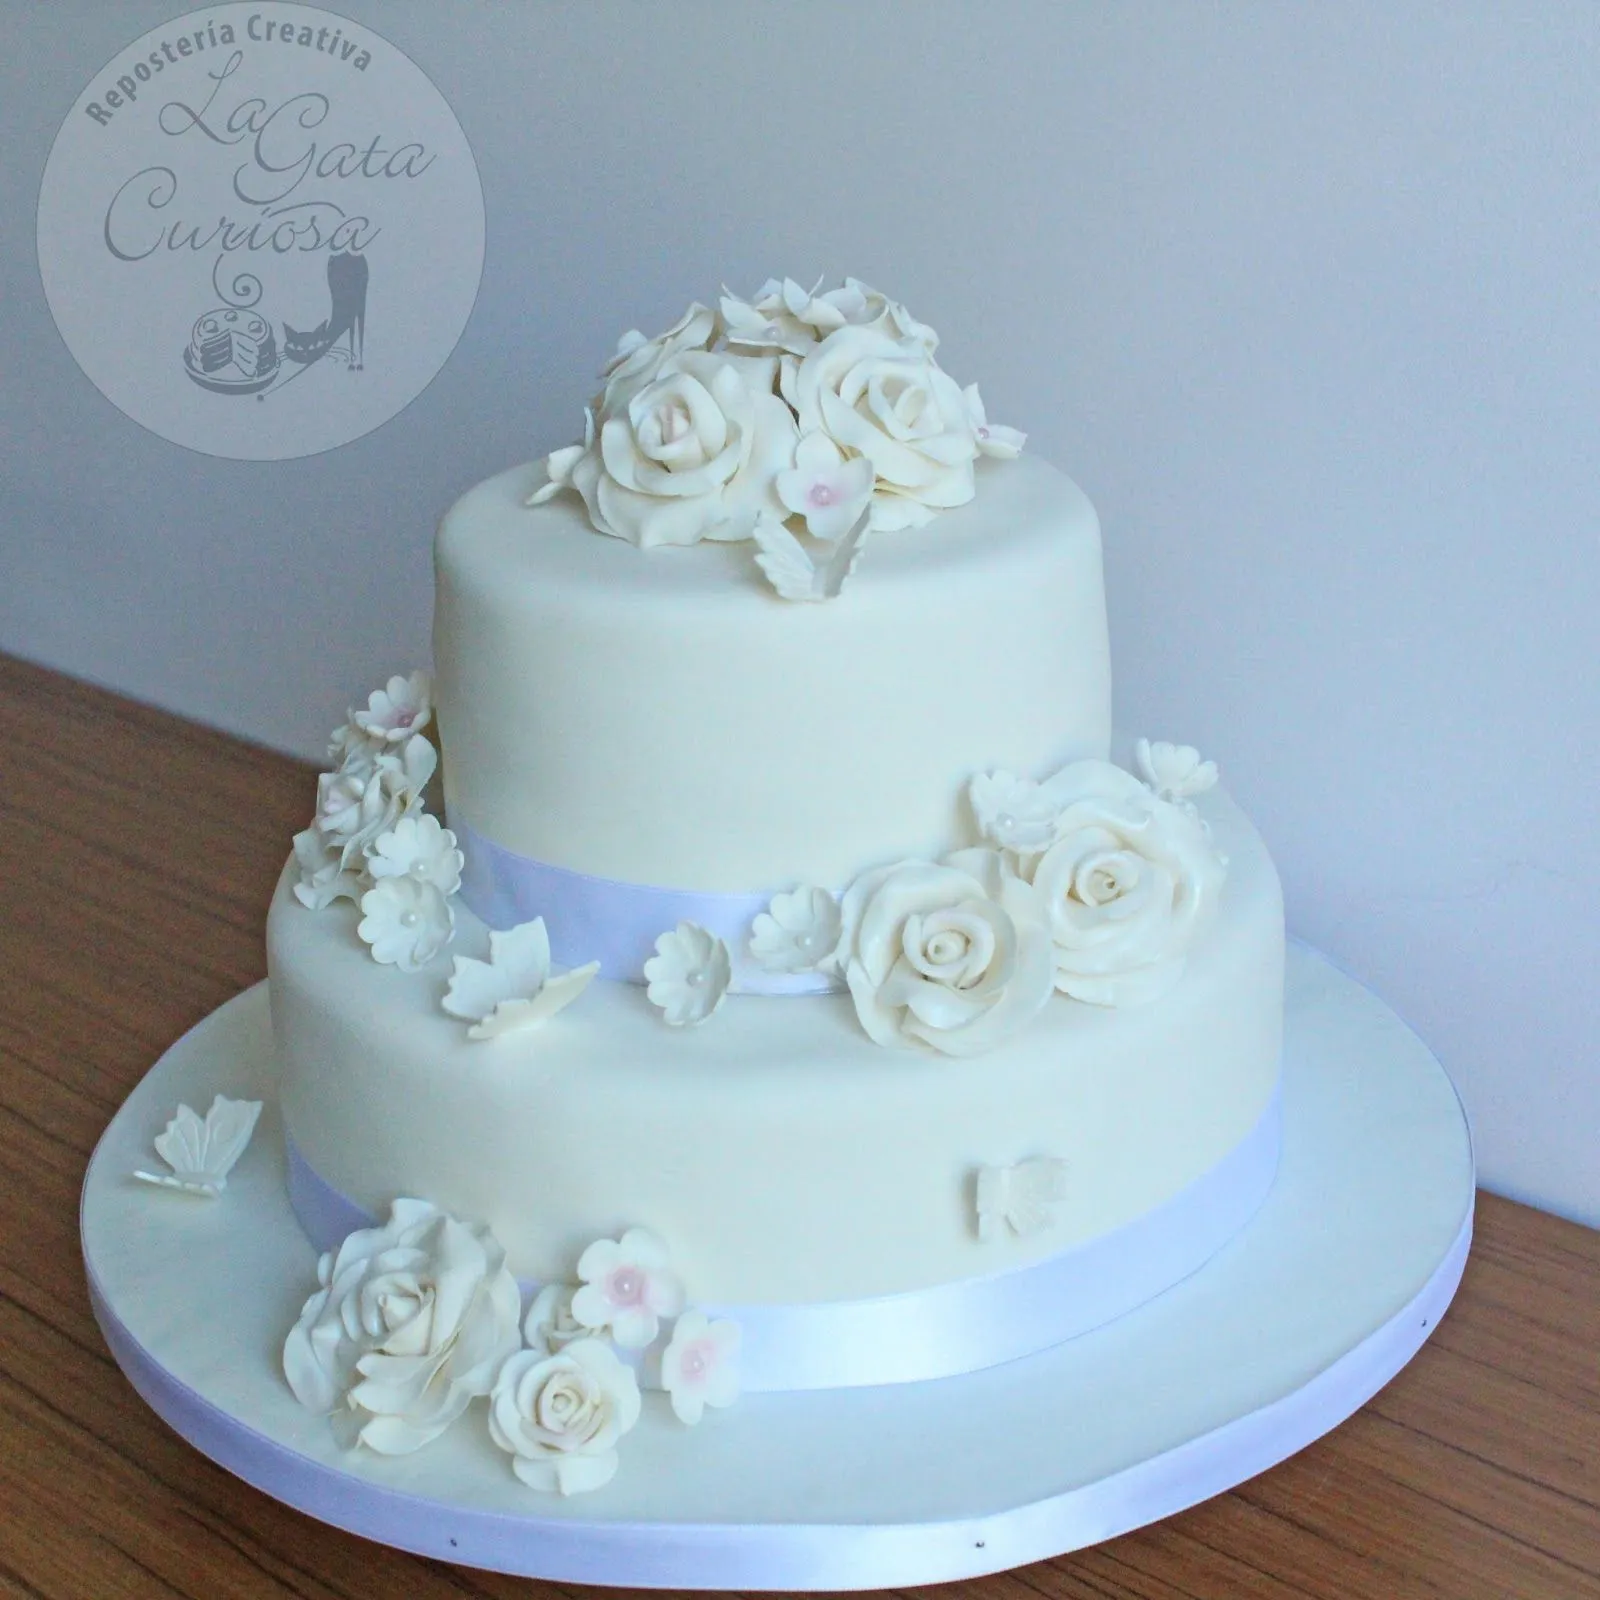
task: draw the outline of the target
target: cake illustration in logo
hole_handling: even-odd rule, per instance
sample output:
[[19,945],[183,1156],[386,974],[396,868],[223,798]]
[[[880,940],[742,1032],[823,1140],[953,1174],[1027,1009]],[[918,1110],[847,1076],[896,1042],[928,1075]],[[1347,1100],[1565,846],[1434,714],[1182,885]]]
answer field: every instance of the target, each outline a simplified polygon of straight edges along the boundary
[[369,270],[365,257],[356,251],[340,251],[329,256],[326,269],[330,312],[313,330],[302,331],[283,323],[281,349],[270,322],[253,307],[260,296],[260,282],[242,280],[255,296],[243,305],[224,305],[208,311],[196,321],[183,355],[184,369],[193,382],[215,393],[264,395],[267,390],[299,374],[282,370],[287,363],[304,370],[329,355],[352,371],[363,370],[366,305]]
[[253,310],[224,306],[208,311],[196,321],[183,357],[186,372],[196,383],[215,392],[256,393],[272,383],[280,364],[277,343],[270,322]]

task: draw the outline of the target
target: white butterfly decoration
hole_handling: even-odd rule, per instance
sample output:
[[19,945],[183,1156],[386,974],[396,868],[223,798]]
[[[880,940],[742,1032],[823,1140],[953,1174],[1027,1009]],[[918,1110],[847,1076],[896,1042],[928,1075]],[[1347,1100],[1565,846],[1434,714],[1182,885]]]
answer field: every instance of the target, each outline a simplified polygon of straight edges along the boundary
[[171,1170],[168,1174],[136,1170],[133,1177],[144,1182],[214,1199],[226,1188],[226,1178],[249,1144],[263,1103],[228,1099],[218,1094],[203,1120],[190,1106],[181,1103],[165,1131],[154,1139],[154,1149]]
[[984,1166],[977,1170],[975,1198],[979,1239],[994,1239],[1003,1224],[1018,1236],[1040,1231],[1054,1220],[1054,1206],[1064,1197],[1067,1163],[1054,1157],[1034,1157],[1006,1167]]
[[597,961],[561,974],[551,974],[550,942],[542,916],[508,930],[490,932],[490,961],[455,956],[452,979],[441,1004],[446,1013],[472,1023],[467,1038],[475,1040],[494,1038],[519,1029],[539,1026],[577,999],[600,969]]
[[759,517],[752,532],[759,551],[754,558],[780,597],[792,601],[826,601],[837,597],[857,565],[871,516],[870,499],[848,531],[834,545],[821,547],[826,553],[819,565],[800,542],[776,517]]

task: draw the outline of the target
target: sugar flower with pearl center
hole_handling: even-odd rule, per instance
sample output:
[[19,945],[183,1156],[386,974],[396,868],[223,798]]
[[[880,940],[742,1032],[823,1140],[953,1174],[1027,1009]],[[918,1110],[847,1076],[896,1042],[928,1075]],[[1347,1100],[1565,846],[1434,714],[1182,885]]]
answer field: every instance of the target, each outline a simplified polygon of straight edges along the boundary
[[816,969],[833,955],[840,938],[841,919],[837,901],[826,889],[804,886],[773,897],[768,910],[755,916],[748,941],[751,953],[765,971],[797,973]]
[[601,1239],[588,1246],[578,1261],[578,1276],[583,1281],[572,1297],[571,1316],[590,1330],[609,1329],[616,1344],[624,1349],[644,1349],[656,1339],[661,1319],[677,1316],[685,1303],[681,1282],[670,1266],[666,1245],[646,1229],[628,1229],[619,1240]]
[[451,941],[455,914],[447,898],[433,883],[408,875],[380,878],[359,900],[363,917],[357,928],[358,935],[371,947],[373,958],[381,964],[394,964],[404,971],[414,971],[427,964]]
[[665,1021],[674,1027],[699,1024],[711,1016],[722,1002],[731,980],[731,961],[727,946],[721,938],[692,922],[684,921],[657,939],[655,955],[642,966],[649,1000],[663,1011]]
[[405,876],[433,887],[446,896],[456,893],[459,888],[464,858],[452,831],[441,826],[434,816],[423,814],[401,818],[391,830],[379,836],[368,857],[368,869],[374,880]]
[[689,1309],[677,1318],[670,1341],[661,1358],[661,1381],[677,1417],[688,1426],[699,1423],[706,1405],[719,1408],[732,1404],[739,1394],[738,1360],[740,1348],[740,1328],[731,1320],[709,1320],[703,1312]]
[[401,742],[422,729],[432,719],[431,684],[427,673],[416,671],[405,677],[397,675],[391,677],[384,688],[372,692],[366,708],[351,711],[351,722],[370,738],[385,743]]
[[1023,857],[1041,852],[1054,843],[1062,803],[1046,786],[1005,771],[974,776],[968,792],[976,821],[984,838]]
[[800,439],[795,452],[795,467],[779,472],[774,482],[777,495],[787,511],[805,518],[807,531],[814,537],[831,542],[840,538],[849,530],[872,494],[875,476],[871,463],[859,455],[847,461],[839,447],[822,432],[810,432]]

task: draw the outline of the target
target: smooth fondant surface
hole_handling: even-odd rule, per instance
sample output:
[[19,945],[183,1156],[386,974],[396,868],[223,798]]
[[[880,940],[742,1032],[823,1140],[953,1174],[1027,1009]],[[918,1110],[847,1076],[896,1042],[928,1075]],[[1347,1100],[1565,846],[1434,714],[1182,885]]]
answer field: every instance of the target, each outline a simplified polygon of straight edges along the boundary
[[1088,500],[1063,474],[1034,457],[979,463],[977,497],[919,529],[872,535],[846,592],[823,605],[779,600],[755,567],[751,544],[712,544],[644,551],[594,531],[571,493],[534,508],[523,503],[544,476],[536,464],[507,471],[470,490],[445,515],[436,541],[435,667],[448,811],[497,844],[540,861],[609,878],[673,888],[751,892],[810,882],[837,889],[872,862],[943,851],[962,836],[959,801],[972,774],[995,766],[1039,776],[1073,758],[1107,755],[1110,732],[1110,674],[1098,520]]
[[[597,980],[579,1003],[527,1034],[476,1043],[438,1006],[451,972],[448,952],[414,975],[376,964],[353,931],[357,913],[344,901],[316,913],[294,901],[288,870],[269,913],[268,947],[283,1115],[304,1157],[325,1181],[375,1213],[404,1193],[489,1222],[519,1277],[561,1277],[589,1239],[641,1224],[669,1240],[682,1273],[702,1300],[725,1303],[832,1301],[908,1290],[1002,1270],[1114,1231],[1176,1193],[1231,1151],[1257,1122],[1276,1085],[1281,1039],[1283,930],[1279,881],[1260,839],[1233,803],[1213,790],[1199,804],[1230,867],[1217,919],[1193,950],[1179,986],[1152,1004],[1113,1010],[1057,998],[1022,1032],[982,1058],[963,1060],[876,1045],[862,1033],[848,997],[734,997],[702,1028],[668,1029],[638,986]],[[1053,1224],[1024,1238],[977,1239],[971,1199],[975,1169],[1039,1155],[1063,1159],[1069,1178]],[[481,956],[487,933],[461,912],[455,952]]]

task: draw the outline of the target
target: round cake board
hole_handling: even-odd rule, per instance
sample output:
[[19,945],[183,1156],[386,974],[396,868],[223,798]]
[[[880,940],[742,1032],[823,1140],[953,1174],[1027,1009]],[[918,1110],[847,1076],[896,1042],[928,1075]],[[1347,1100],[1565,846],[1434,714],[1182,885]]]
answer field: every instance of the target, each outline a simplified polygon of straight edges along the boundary
[[[1470,1242],[1475,1169],[1465,1116],[1448,1078],[1424,1046],[1381,1002],[1309,949],[1290,948],[1287,975],[1283,1154],[1277,1183],[1253,1222],[1196,1274],[1119,1321],[1028,1359],[956,1379],[879,1388],[754,1395],[686,1430],[658,1399],[621,1444],[621,1471],[604,1490],[563,1500],[524,1488],[488,1437],[480,1403],[432,1446],[401,1459],[340,1451],[326,1423],[297,1404],[281,1375],[282,1341],[315,1283],[315,1256],[287,1203],[265,984],[236,997],[173,1046],[127,1099],[101,1140],[86,1175],[80,1224],[94,1310],[116,1359],[151,1407],[197,1448],[253,1485],[311,1515],[375,1540],[448,1561],[560,1581],[704,1589],[860,1589],[951,1580],[1018,1566],[1110,1538],[1219,1493],[1294,1453],[1350,1415],[1406,1364],[1438,1322],[1458,1284]],[[151,1143],[182,1101],[203,1113],[217,1093],[266,1102],[256,1137],[215,1202],[135,1182],[131,1171],[156,1165]]]

